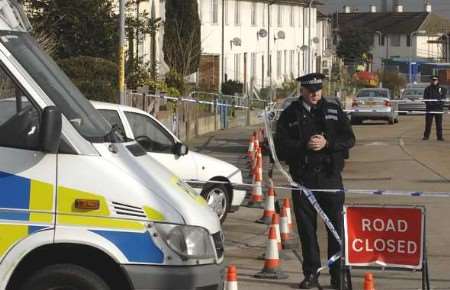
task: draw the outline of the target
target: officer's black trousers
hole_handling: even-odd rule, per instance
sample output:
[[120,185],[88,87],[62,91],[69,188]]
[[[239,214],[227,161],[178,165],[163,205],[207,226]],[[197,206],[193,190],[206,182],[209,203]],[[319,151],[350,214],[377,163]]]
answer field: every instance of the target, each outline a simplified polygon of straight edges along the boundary
[[[293,202],[299,235],[301,241],[303,261],[303,272],[305,275],[314,275],[321,266],[320,251],[317,236],[317,212],[308,200],[306,196],[298,191],[293,191]],[[341,235],[342,219],[342,211],[345,199],[344,193],[315,192],[314,194],[320,206],[334,226],[338,234]],[[323,189],[343,189],[341,176],[336,174],[330,177],[318,174],[298,181],[308,188]],[[327,228],[328,234],[328,258],[330,258],[341,250],[339,244],[331,232]],[[339,271],[339,260],[329,269],[333,279],[338,279]]]
[[433,120],[433,118],[435,118],[436,126],[436,134],[438,139],[442,139],[443,138],[442,127],[443,114],[440,114],[426,113],[425,118],[425,128],[424,137],[428,139],[430,136]]

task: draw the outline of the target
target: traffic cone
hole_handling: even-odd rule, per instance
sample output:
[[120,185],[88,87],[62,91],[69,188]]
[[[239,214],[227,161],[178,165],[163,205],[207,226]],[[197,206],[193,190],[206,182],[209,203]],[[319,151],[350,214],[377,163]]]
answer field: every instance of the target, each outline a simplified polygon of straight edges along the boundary
[[249,163],[251,165],[253,161],[254,153],[254,137],[255,136],[251,135],[249,145],[247,154]]
[[238,290],[237,275],[237,270],[235,265],[229,265],[227,268],[227,275],[225,283],[225,287],[224,290]]
[[257,158],[257,162],[255,167],[253,187],[252,193],[248,206],[252,208],[263,208],[263,204],[262,183],[262,156],[258,154]]
[[292,214],[291,210],[290,201],[288,198],[285,198],[283,201],[283,205],[282,207],[286,208],[286,212],[288,220],[288,225],[291,232],[293,228],[292,218]]
[[375,290],[373,274],[369,272],[367,272],[366,274],[365,272],[364,283],[364,290]]
[[269,225],[272,221],[272,217],[275,213],[275,193],[273,187],[273,183],[272,179],[269,179],[269,188],[268,193],[265,200],[265,205],[263,215],[260,219],[255,222],[257,223]]
[[281,239],[280,226],[280,218],[279,214],[274,213],[272,217],[272,222],[271,224],[275,229],[277,240],[278,251],[280,252],[282,249]]
[[293,249],[297,247],[296,243],[292,242],[295,240],[291,237],[291,232],[289,227],[288,220],[287,211],[285,207],[283,206],[281,210],[280,224],[280,228],[281,242],[283,250]]
[[255,278],[264,279],[287,279],[288,275],[284,272],[283,272],[281,268],[278,249],[276,231],[275,227],[271,226],[269,230],[269,233],[266,248],[264,267],[259,273],[255,274]]

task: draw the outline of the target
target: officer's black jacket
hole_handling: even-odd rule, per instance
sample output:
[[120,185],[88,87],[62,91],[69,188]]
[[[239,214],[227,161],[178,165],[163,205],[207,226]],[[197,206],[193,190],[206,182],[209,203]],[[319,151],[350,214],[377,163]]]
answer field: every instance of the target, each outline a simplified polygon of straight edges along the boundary
[[[424,99],[439,100],[444,99],[446,98],[447,90],[439,85],[430,85],[425,89],[424,94]],[[426,102],[426,107],[427,111],[442,111],[444,107],[444,102],[442,101],[429,101],[431,102]]]
[[[289,165],[291,173],[294,177],[301,173],[305,161],[305,157],[310,151],[307,146],[311,136],[303,136],[303,131],[302,127],[305,113],[301,98],[293,103],[283,111],[277,123],[277,128],[275,136],[276,152],[280,160],[284,161]],[[339,174],[344,169],[344,159],[348,158],[348,153],[355,143],[355,136],[349,121],[347,117],[338,104],[328,101],[323,98],[319,104],[320,112],[320,116],[324,125],[324,136],[327,141],[327,145],[323,152],[330,157],[332,164],[330,164],[334,172]]]

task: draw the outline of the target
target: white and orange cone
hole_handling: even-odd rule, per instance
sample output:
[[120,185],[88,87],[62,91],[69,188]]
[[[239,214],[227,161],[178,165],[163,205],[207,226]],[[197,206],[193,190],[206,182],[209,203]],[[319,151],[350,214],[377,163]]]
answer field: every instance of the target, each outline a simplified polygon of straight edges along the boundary
[[272,221],[271,226],[275,228],[275,229],[277,240],[278,251],[280,252],[282,249],[281,237],[280,228],[280,218],[279,214],[274,213],[272,217]]
[[272,179],[269,179],[269,188],[265,201],[265,205],[263,215],[260,219],[256,221],[257,223],[269,225],[272,221],[272,217],[275,213],[275,192],[273,188],[273,183]]
[[247,154],[249,164],[251,165],[253,163],[254,153],[254,139],[255,139],[253,135],[251,135]]
[[292,237],[291,236],[291,231],[290,231],[288,219],[287,212],[286,208],[283,206],[281,210],[280,223],[280,231],[282,247],[284,250],[297,248],[296,247],[296,246]]
[[269,230],[269,233],[266,247],[264,267],[260,272],[255,275],[255,278],[266,279],[287,279],[288,275],[282,271],[279,256],[278,245],[275,227],[271,226]]
[[288,220],[288,225],[291,232],[293,228],[292,218],[292,214],[291,210],[290,201],[288,198],[285,198],[283,201],[283,205],[282,207],[286,208],[286,212]]
[[229,265],[227,268],[227,273],[224,290],[238,290],[237,274],[237,270],[235,265]]
[[264,201],[262,190],[262,157],[259,153],[256,158],[257,160],[256,165],[255,167],[253,187],[252,193],[248,206],[254,208],[263,208],[263,199]]

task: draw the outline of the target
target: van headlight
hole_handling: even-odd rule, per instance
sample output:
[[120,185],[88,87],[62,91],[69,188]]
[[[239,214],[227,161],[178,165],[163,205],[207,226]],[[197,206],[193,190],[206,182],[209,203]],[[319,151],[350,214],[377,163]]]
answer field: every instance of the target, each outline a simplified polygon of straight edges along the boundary
[[199,227],[183,225],[179,225],[159,223],[154,223],[155,227],[160,234],[162,238],[170,248],[183,258],[190,259],[206,259],[215,258],[215,254],[209,233],[206,229]]

